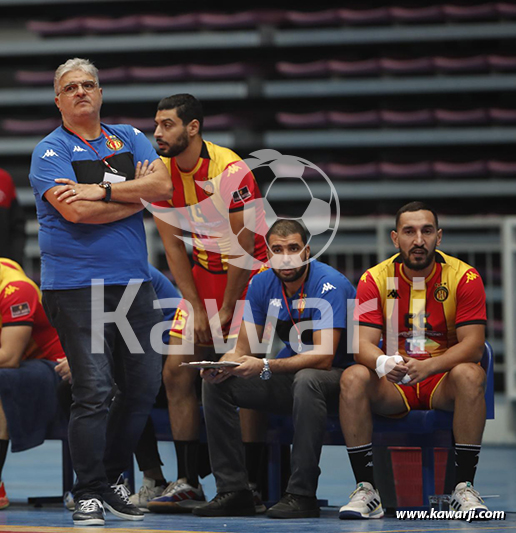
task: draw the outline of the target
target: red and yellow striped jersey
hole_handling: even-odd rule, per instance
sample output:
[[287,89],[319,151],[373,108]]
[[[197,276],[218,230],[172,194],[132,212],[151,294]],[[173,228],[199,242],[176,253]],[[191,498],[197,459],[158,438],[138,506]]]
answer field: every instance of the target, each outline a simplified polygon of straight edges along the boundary
[[458,259],[436,250],[436,260],[433,270],[427,278],[411,281],[405,276],[401,256],[397,254],[366,271],[360,279],[357,289],[358,304],[355,309],[355,321],[362,325],[378,328],[382,330],[384,342],[392,337],[394,346],[388,344],[385,351],[392,356],[396,349],[402,354],[421,359],[440,355],[457,342],[456,328],[470,324],[486,324],[485,289],[480,275],[473,267]]
[[229,224],[230,213],[256,206],[254,212],[255,236],[254,257],[259,261],[266,261],[266,245],[264,237],[267,230],[262,202],[255,202],[261,195],[253,174],[242,159],[230,149],[204,141],[199,159],[193,169],[187,172],[180,170],[174,158],[161,157],[170,172],[173,186],[172,200],[153,204],[159,207],[175,207],[183,216],[189,225],[193,241],[193,261],[212,273],[227,271],[232,239],[236,239]]

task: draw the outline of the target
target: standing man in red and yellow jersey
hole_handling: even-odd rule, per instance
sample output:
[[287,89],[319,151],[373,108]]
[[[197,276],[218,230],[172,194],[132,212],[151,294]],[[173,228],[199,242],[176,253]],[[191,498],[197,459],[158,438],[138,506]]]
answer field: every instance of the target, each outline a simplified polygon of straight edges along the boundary
[[[5,258],[0,258],[0,471],[0,479],[7,452],[9,441],[13,452],[21,451],[35,447],[44,441],[47,427],[57,413],[57,398],[56,389],[60,376],[64,379],[71,380],[70,370],[56,331],[49,323],[41,302],[41,292],[35,283],[28,278],[18,263]],[[10,505],[2,480],[0,486],[0,510]]]
[[[355,309],[355,343],[355,365],[344,371],[341,380],[340,407],[341,423],[351,464],[357,483],[349,503],[340,508],[340,519],[382,518],[383,514],[379,493],[374,486],[372,448],[372,412],[385,416],[403,416],[413,409],[440,409],[454,412],[453,429],[455,444],[456,483],[449,505],[456,511],[476,514],[486,512],[487,508],[473,484],[481,446],[486,414],[484,391],[486,375],[479,363],[484,350],[486,317],[485,290],[480,275],[473,267],[436,249],[441,244],[442,234],[436,212],[421,202],[412,202],[399,209],[396,218],[396,229],[392,231],[391,238],[399,253],[366,271],[360,280],[357,290],[358,305]],[[383,349],[378,346],[382,336],[384,342]]]
[[[170,173],[173,186],[172,200],[153,205],[160,207],[173,207],[162,217],[155,212],[155,220],[164,245],[168,264],[183,298],[172,325],[170,343],[171,349],[164,367],[163,376],[169,404],[169,413],[178,461],[178,482],[172,483],[162,496],[149,503],[149,510],[159,512],[174,512],[177,502],[188,499],[204,500],[204,495],[198,481],[199,410],[196,389],[197,372],[179,366],[181,362],[213,358],[212,330],[225,339],[236,339],[242,318],[243,306],[237,308],[237,302],[244,299],[250,278],[266,260],[266,243],[264,237],[267,231],[260,192],[253,174],[244,161],[231,150],[204,140],[202,136],[203,112],[201,103],[190,94],[180,94],[161,99],[155,118],[156,129],[154,133],[162,159]],[[193,246],[193,269],[188,258],[185,244],[188,238]],[[185,237],[179,218],[183,219],[192,238]],[[196,348],[183,350],[173,349],[190,342]],[[216,308],[207,308],[205,300],[216,300]],[[249,211],[253,219],[254,232],[249,229]],[[187,333],[189,327],[193,334]]]

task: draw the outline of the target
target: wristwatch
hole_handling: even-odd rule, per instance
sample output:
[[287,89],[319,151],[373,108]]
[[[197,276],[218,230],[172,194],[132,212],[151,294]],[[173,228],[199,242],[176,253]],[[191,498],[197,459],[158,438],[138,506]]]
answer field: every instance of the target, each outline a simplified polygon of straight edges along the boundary
[[107,181],[104,181],[99,184],[101,188],[105,189],[105,197],[101,199],[105,202],[110,202],[112,190],[111,189],[111,182]]
[[269,362],[266,358],[263,358],[263,368],[260,374],[260,379],[264,380],[268,380],[272,377],[272,373],[270,369]]

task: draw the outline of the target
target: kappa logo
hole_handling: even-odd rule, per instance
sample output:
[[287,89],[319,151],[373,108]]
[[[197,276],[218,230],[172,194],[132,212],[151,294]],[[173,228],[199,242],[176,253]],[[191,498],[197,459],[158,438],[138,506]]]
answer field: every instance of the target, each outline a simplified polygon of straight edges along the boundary
[[326,282],[328,283],[324,283],[321,293],[322,294],[331,290],[337,289],[336,288],[336,287],[330,283]]
[[467,279],[466,284],[470,282],[471,281],[473,281],[479,277],[479,275],[474,272],[470,271],[466,273]]
[[136,128],[133,127],[133,132],[134,130],[135,135],[137,135],[141,134],[141,131]]
[[231,175],[237,173],[239,170],[240,172],[240,167],[237,165],[236,164],[229,166],[227,169],[228,175]]
[[19,287],[8,285],[5,290],[4,298],[10,295],[19,290]]
[[53,156],[58,157],[58,154],[52,149],[47,149],[45,153],[42,157],[42,158],[53,157]]
[[282,304],[281,300],[276,298],[277,299],[271,299],[270,301],[270,305],[276,307],[282,308]]
[[86,152],[86,150],[77,145],[75,145],[73,151],[74,152]]

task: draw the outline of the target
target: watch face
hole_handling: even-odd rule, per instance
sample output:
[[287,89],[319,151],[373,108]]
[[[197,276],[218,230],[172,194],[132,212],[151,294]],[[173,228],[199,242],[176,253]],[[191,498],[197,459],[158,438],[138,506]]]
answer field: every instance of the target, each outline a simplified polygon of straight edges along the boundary
[[260,374],[260,378],[264,380],[267,380],[271,378],[272,374],[273,373],[269,370],[265,370],[264,368]]

